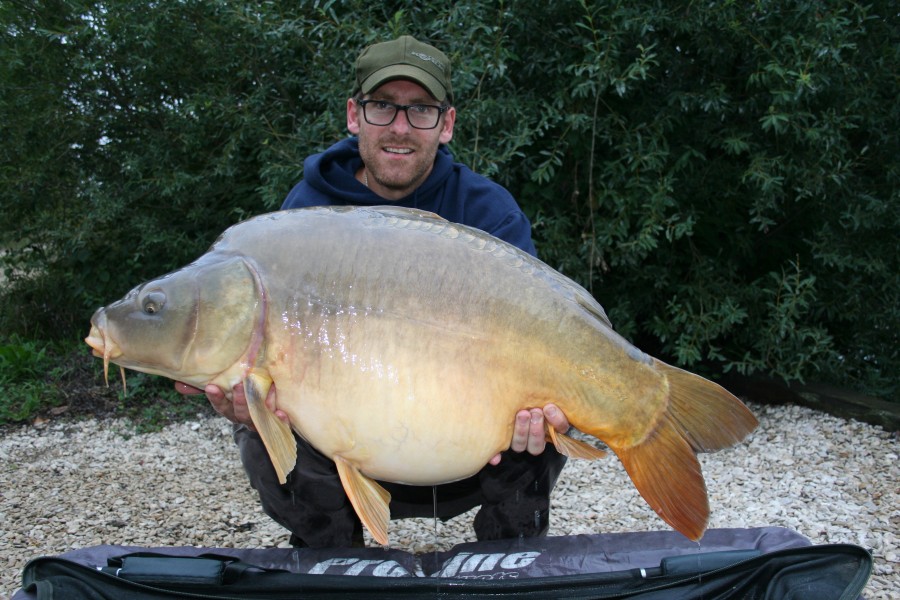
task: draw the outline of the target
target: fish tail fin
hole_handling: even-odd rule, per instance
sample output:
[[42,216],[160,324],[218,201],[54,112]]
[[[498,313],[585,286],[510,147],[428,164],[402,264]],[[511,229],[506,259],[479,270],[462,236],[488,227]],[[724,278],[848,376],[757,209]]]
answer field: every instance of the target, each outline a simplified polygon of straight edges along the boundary
[[690,539],[699,540],[705,531],[709,516],[709,507],[705,484],[696,453],[714,451],[734,445],[746,437],[759,423],[743,403],[719,385],[686,371],[655,361],[656,366],[665,374],[669,384],[668,407],[648,436],[639,444],[626,448],[613,448],[639,492],[659,516],[675,529]]
[[700,376],[666,364],[656,360],[656,365],[665,375],[669,383],[669,416],[679,432],[685,437],[696,452],[711,452],[733,446],[741,441],[757,427],[758,421],[748,408],[736,397],[721,386]]
[[281,484],[286,483],[287,476],[293,469],[296,463],[297,453],[296,442],[289,425],[280,420],[277,416],[266,407],[265,401],[272,383],[271,379],[265,372],[254,368],[244,379],[244,390],[250,415],[254,425],[262,440]]

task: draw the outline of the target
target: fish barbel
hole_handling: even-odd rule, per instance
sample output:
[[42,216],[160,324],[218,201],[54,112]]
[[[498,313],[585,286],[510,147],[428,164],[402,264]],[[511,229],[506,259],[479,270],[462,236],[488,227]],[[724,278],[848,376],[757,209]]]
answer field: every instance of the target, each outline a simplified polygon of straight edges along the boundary
[[[282,483],[297,461],[292,430],[336,463],[343,486],[358,515],[379,543],[388,544],[389,495],[375,480],[415,485],[435,485],[462,479],[480,471],[491,457],[510,446],[516,411],[556,403],[574,427],[602,441],[617,455],[641,495],[663,520],[690,539],[700,539],[710,517],[706,489],[696,453],[722,449],[741,441],[758,423],[749,410],[721,386],[648,356],[615,333],[602,307],[580,286],[532,256],[479,230],[445,221],[430,213],[400,208],[321,207],[269,213],[226,229],[205,255],[184,268],[138,286],[123,298],[95,312],[87,343],[108,363],[181,381],[200,388],[212,383],[227,391],[243,382],[251,415]],[[550,429],[547,434],[561,453],[595,459],[602,451]],[[271,385],[276,388],[275,408],[265,404]],[[289,416],[290,426],[273,415],[276,407]]]

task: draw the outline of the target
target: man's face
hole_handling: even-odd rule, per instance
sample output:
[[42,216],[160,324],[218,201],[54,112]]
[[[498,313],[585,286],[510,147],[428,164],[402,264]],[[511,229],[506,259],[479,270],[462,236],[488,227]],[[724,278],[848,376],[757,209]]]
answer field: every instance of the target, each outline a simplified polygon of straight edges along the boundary
[[[447,144],[452,138],[456,110],[452,107],[443,113],[436,128],[428,130],[416,129],[411,126],[404,111],[399,111],[393,122],[387,126],[370,125],[364,118],[362,107],[350,98],[347,105],[347,123],[349,132],[358,136],[360,153],[364,163],[370,189],[385,199],[398,200],[410,194],[425,181],[432,169],[437,150],[440,144]],[[424,88],[410,81],[398,80],[386,83],[368,95],[366,99],[381,100],[403,105],[420,104],[439,105]]]

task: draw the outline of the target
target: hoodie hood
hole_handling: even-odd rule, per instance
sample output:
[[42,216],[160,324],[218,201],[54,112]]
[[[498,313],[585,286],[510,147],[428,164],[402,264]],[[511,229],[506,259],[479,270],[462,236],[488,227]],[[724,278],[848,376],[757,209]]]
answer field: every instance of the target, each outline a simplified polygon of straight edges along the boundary
[[[358,138],[352,137],[340,141],[324,152],[310,156],[304,162],[304,180],[311,189],[329,199],[329,203],[338,203],[352,205],[382,205],[387,203],[385,199],[379,196],[354,178],[356,173],[363,166],[358,147]],[[448,148],[442,144],[438,150],[433,169],[424,183],[408,196],[389,204],[407,207],[418,208],[432,203],[428,200],[432,198],[453,172],[453,158]]]
[[411,195],[397,201],[389,201],[375,193],[356,179],[355,174],[364,165],[359,154],[357,137],[350,137],[340,141],[321,153],[310,156],[304,162],[304,179],[293,188],[282,205],[282,210],[315,206],[346,205],[368,206],[387,205],[419,209],[432,212],[450,221],[479,228],[536,256],[536,252],[531,237],[530,223],[507,189],[455,162],[447,146],[439,146],[432,171],[424,182]]

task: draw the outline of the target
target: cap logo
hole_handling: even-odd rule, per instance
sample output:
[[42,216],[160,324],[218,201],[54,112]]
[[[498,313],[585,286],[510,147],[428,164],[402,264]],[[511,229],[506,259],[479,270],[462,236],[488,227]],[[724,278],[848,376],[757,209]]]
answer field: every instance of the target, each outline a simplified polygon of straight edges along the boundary
[[444,66],[440,61],[433,57],[427,54],[415,51],[411,51],[410,54],[422,60],[427,61],[432,63],[436,66],[442,71],[444,71]]

